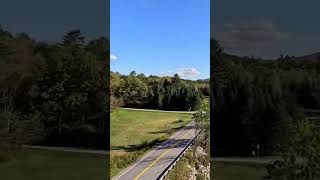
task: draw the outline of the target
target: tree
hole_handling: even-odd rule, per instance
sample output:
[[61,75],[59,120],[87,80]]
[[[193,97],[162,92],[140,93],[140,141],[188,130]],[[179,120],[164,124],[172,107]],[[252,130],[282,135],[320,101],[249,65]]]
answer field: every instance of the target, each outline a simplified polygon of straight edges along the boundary
[[73,30],[66,33],[66,34],[63,38],[63,40],[62,45],[65,46],[71,46],[82,47],[84,44],[84,40],[85,40],[83,36],[83,35],[80,30],[76,29],[78,30]]
[[303,180],[320,179],[320,130],[311,123],[307,121],[299,121],[296,126],[294,135],[289,142],[282,151],[282,159],[278,160],[267,166],[268,171],[268,175],[267,179],[278,180]]
[[151,76],[147,77],[143,74],[136,75],[136,73],[132,71],[131,75],[121,75],[118,73],[111,73],[111,94],[114,101],[113,105],[119,100],[123,101],[123,106],[127,107],[144,108],[160,109],[169,110],[193,110],[197,109],[200,103],[203,98],[203,91],[202,87],[208,87],[208,81],[204,82],[200,82],[180,79],[178,75],[174,77],[165,77]]
[[88,51],[95,56],[98,61],[102,61],[102,62],[107,60],[110,50],[110,43],[108,39],[104,37],[100,37],[102,38],[95,39],[90,41],[89,42],[86,47],[87,52]]
[[135,76],[135,72],[133,73],[132,71],[131,75],[130,75],[123,80],[125,81],[121,81],[121,86],[119,91],[120,97],[124,100],[125,104],[129,105],[137,105],[141,104],[144,99],[147,95],[147,87],[145,83],[141,80]]
[[199,108],[193,116],[194,120],[198,127],[199,128],[203,130],[209,135],[210,129],[210,102],[207,100],[203,100]]
[[136,72],[135,71],[131,71],[129,75],[130,76],[136,76]]
[[178,74],[174,74],[173,79],[173,83],[179,83],[180,82],[180,78]]
[[[209,101],[205,100],[204,99],[201,103],[200,107],[197,111],[193,116],[195,123],[195,124],[197,131],[203,131],[198,136],[193,146],[193,159],[199,159],[199,163],[206,167],[210,164],[210,137],[210,105]],[[199,153],[197,158],[196,153],[198,149],[199,145],[202,149],[204,149],[206,153],[206,157],[203,157],[199,158],[200,154]],[[198,168],[198,166],[195,167]]]
[[[91,138],[91,145],[95,142],[106,145],[104,140],[98,142],[101,137],[105,138],[107,133],[106,130],[107,124],[105,121],[107,114],[107,102],[109,98],[106,94],[108,81],[106,72],[107,68],[106,56],[109,49],[109,40],[104,37],[92,40],[86,43],[83,34],[78,30],[68,32],[64,37],[61,43],[51,44],[35,41],[25,33],[21,33],[14,36],[8,32],[0,29],[0,79],[0,131],[6,133],[4,142],[10,139],[15,139],[14,146],[24,143],[35,142],[31,136],[38,136],[38,132],[44,136],[45,143],[58,143],[54,145],[63,145],[63,140],[68,145],[73,145],[77,137],[81,136],[82,145],[86,145],[88,141],[84,141],[82,137]],[[63,137],[58,141],[54,142],[51,137]]]

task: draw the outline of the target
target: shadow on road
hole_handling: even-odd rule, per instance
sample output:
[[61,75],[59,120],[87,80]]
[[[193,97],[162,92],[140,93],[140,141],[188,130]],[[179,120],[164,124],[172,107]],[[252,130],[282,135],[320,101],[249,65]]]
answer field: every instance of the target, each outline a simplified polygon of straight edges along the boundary
[[[150,142],[145,142],[141,144],[132,145],[124,146],[113,146],[112,145],[111,150],[123,150],[127,152],[131,152],[138,151],[144,149],[149,149],[154,148],[163,149],[178,148],[182,148],[186,146],[190,141],[190,139],[175,139],[161,140],[157,139]],[[161,145],[159,148],[158,146],[161,144]],[[163,143],[164,142],[166,143]]]
[[137,144],[125,146],[111,146],[111,150],[123,150],[129,152],[138,151],[144,149],[149,149],[153,147],[157,146],[166,141],[168,139],[163,139],[157,138],[159,139],[156,139],[152,141],[148,142],[146,141],[140,144]]
[[178,148],[182,148],[186,146],[190,141],[190,139],[169,139],[166,143],[159,148],[159,149],[163,149]]
[[187,130],[190,129],[195,128],[192,126],[180,126],[182,127],[168,129],[166,130],[157,131],[149,132],[151,134],[164,134],[162,133],[172,134],[172,133],[177,131],[183,129],[183,128]]

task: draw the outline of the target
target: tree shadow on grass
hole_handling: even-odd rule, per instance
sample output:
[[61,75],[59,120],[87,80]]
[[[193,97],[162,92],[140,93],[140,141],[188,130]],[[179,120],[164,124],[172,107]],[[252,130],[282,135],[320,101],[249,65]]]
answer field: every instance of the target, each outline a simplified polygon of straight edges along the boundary
[[179,119],[171,123],[174,124],[183,123],[185,121],[181,119]]
[[149,149],[153,147],[157,146],[166,141],[168,139],[164,138],[160,137],[161,138],[158,138],[152,141],[148,142],[149,141],[144,141],[143,143],[139,144],[124,146],[113,146],[112,145],[111,150],[123,150],[127,152],[131,152],[143,150]]
[[[158,138],[149,142],[147,141],[142,142],[141,144],[137,144],[125,146],[111,146],[110,150],[123,150],[127,152],[131,152],[143,150],[147,150],[152,148],[157,147],[161,144],[162,146],[161,145],[160,149],[172,148],[173,145],[179,147],[181,146],[185,146],[185,143],[191,141],[188,139],[181,139],[179,140],[171,138],[170,139],[162,137]],[[163,133],[171,134],[174,132],[175,132],[184,128],[185,130],[194,128],[194,126],[180,126],[182,127],[172,128],[167,130],[163,130],[154,132],[148,132],[151,134],[165,134]],[[166,143],[163,142],[167,141],[166,142]]]
[[111,150],[123,150],[127,152],[132,152],[150,149],[153,148],[163,149],[178,148],[182,148],[186,146],[192,140],[188,139],[171,139],[165,140],[167,139],[159,140],[159,138],[149,142],[145,142],[141,144],[136,145],[122,146],[113,146],[112,145]]

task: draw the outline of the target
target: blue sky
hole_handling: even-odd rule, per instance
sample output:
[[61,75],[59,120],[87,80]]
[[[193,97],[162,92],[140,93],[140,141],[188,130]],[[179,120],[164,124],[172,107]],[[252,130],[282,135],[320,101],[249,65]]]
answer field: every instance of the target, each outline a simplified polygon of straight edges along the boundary
[[108,22],[109,18],[108,16],[109,9],[107,0],[12,0],[1,2],[0,11],[0,24],[2,28],[13,33],[27,32],[32,38],[43,41],[52,42],[56,42],[60,41],[65,33],[71,30],[80,29],[88,39],[97,38],[103,36],[108,36],[109,32]]
[[138,73],[143,73],[147,75],[170,75],[178,72],[182,78],[193,79],[199,79],[210,78],[210,58],[210,0],[111,0],[110,5],[111,10],[110,15],[110,38],[112,55],[111,60],[111,70],[126,74],[134,70]]
[[287,54],[297,56],[320,52],[320,25],[319,21],[320,15],[319,10],[320,4],[320,0],[309,0],[305,1],[297,0],[270,0],[266,1],[250,0],[214,0],[212,6],[212,16],[211,21],[213,25],[212,35],[220,41],[226,52],[234,54],[270,58],[279,57],[280,54]]

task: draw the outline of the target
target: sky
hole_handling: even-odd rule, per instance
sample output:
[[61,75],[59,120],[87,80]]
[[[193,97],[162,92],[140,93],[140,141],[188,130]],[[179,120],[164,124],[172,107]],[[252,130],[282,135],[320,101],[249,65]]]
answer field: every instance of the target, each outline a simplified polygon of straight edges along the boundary
[[228,53],[245,56],[252,56],[266,58],[273,58],[278,57],[282,54],[288,54],[291,56],[300,56],[320,52],[320,21],[319,23],[320,15],[319,10],[320,4],[320,0],[308,0],[304,1],[298,0],[270,0],[266,1],[250,0],[213,0],[212,6],[211,17],[212,28],[211,29],[211,36],[217,39]]
[[111,0],[110,24],[111,62],[111,70],[119,72],[122,74],[128,74],[133,71],[147,75],[170,76],[176,73],[181,77],[187,79],[202,79],[209,78],[210,64],[210,0]]
[[108,38],[109,30],[109,15],[109,9],[107,0],[11,0],[1,2],[0,11],[0,23],[3,29],[7,30],[13,33],[27,32],[33,39],[49,42],[56,42],[60,41],[65,33],[71,30],[80,29],[88,39],[97,38],[103,36]]

